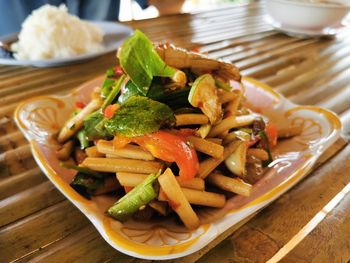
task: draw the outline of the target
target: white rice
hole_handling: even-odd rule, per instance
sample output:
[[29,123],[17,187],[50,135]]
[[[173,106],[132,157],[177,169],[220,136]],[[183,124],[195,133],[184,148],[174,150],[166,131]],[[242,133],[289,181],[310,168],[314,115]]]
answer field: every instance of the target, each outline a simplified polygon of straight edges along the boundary
[[103,33],[100,28],[90,23],[81,20],[77,17],[69,14],[66,6],[62,5],[58,7],[49,5],[45,5],[32,12],[23,23],[21,31],[18,37],[19,41],[13,44],[11,48],[16,52],[15,57],[20,60],[36,60],[60,58],[67,58],[81,54],[97,52],[103,48],[102,43],[103,37]]

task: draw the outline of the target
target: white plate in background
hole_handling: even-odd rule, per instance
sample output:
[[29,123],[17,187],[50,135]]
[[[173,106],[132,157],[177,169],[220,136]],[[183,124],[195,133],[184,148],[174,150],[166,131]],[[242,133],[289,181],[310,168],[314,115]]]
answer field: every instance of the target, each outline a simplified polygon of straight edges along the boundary
[[283,25],[276,21],[272,18],[270,16],[266,15],[265,17],[265,21],[278,31],[279,31],[291,36],[302,37],[315,37],[313,38],[322,37],[333,37],[337,34],[342,30],[345,29],[345,24],[338,27],[329,27],[316,30],[310,29],[297,28],[284,25]]
[[[126,37],[132,34],[133,30],[129,27],[125,25],[116,22],[96,21],[89,21],[99,27],[104,32],[103,41],[103,49],[98,52],[80,55],[69,57],[71,58],[61,58],[57,59],[37,60],[33,61],[27,60],[19,60],[12,58],[0,58],[0,64],[5,65],[35,66],[36,67],[53,67],[60,66],[82,62],[102,55],[113,51],[118,49],[118,47],[122,44]],[[8,41],[10,37],[2,37],[0,40],[4,42]],[[12,34],[11,38],[13,38]]]

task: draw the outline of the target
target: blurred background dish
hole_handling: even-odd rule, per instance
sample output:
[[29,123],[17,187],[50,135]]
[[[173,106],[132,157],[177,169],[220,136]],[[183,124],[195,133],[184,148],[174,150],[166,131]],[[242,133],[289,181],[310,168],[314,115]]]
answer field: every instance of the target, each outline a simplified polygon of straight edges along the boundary
[[85,20],[81,20],[77,16],[69,14],[67,6],[63,4],[56,6],[45,4],[31,13],[22,23],[20,32],[18,35],[18,41],[11,45],[11,49],[14,53],[14,58],[21,60],[30,60],[34,61],[46,59],[68,58],[90,53],[96,53],[102,50],[103,32],[101,28]]
[[[125,38],[129,36],[133,31],[129,26],[123,25],[119,23],[113,22],[90,21],[95,25],[101,29],[104,33],[102,45],[103,45],[103,49],[94,53],[90,53],[71,57],[67,58],[63,58],[40,60],[31,61],[29,60],[17,60],[13,58],[9,57],[0,57],[0,64],[7,65],[20,65],[25,66],[48,67],[52,67],[65,65],[70,64],[77,63],[111,52],[117,50],[118,48]],[[0,38],[0,42],[7,43],[14,39],[15,39],[15,35],[11,35]]]
[[292,34],[307,36],[327,36],[334,35],[345,26],[344,21],[350,10],[350,2],[346,3],[345,1],[327,1],[317,0],[313,1],[289,0],[266,0],[265,5],[266,3],[267,20],[272,26],[281,31]]

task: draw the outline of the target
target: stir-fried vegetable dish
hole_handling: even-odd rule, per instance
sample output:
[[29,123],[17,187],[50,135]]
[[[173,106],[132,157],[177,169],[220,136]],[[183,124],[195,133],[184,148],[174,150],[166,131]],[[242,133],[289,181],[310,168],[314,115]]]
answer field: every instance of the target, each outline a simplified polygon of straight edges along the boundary
[[146,219],[157,216],[177,215],[187,228],[193,229],[199,226],[200,222],[195,210],[200,206],[219,208],[225,206],[226,200],[234,195],[249,196],[254,183],[261,178],[264,168],[272,161],[271,148],[277,144],[277,128],[266,117],[253,112],[245,106],[244,87],[240,82],[241,78],[239,71],[234,65],[209,58],[199,53],[187,51],[169,44],[154,45],[142,32],[137,30],[122,45],[117,54],[120,65],[107,70],[103,83],[94,91],[88,104],[76,102],[76,109],[60,130],[57,139],[62,146],[57,153],[62,165],[69,169],[74,169],[78,172],[70,184],[74,189],[88,199],[95,195],[110,193],[118,199],[106,212],[121,223],[133,217]]

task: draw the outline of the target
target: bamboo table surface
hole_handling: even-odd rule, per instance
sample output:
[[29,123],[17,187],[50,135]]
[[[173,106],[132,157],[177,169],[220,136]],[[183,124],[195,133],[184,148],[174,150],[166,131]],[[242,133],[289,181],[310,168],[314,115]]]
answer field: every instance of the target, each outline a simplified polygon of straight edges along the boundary
[[[318,105],[338,113],[344,126],[342,137],[324,154],[310,174],[297,185],[248,221],[227,231],[211,244],[197,253],[181,259],[176,262],[264,262],[268,260],[286,262],[350,262],[350,147],[347,142],[350,129],[350,31],[345,30],[334,39],[299,39],[278,33],[263,21],[264,11],[257,3],[236,7],[227,7],[203,13],[175,15],[147,20],[129,22],[130,27],[142,29],[153,41],[168,40],[177,45],[190,49],[195,47],[215,58],[222,58],[236,64],[243,74],[256,78],[272,86],[295,103]],[[119,253],[108,245],[84,216],[58,192],[36,165],[27,142],[15,125],[12,117],[14,108],[20,100],[32,96],[54,93],[65,93],[85,81],[105,72],[106,68],[116,64],[115,54],[112,53],[82,64],[43,69],[30,67],[0,66],[0,262],[145,262]]]

